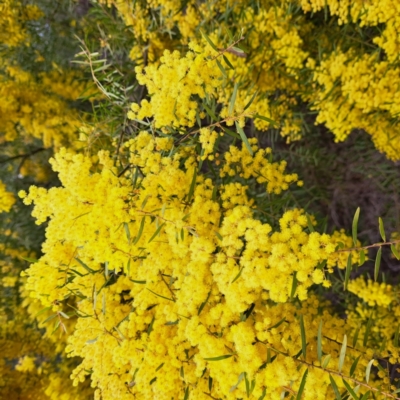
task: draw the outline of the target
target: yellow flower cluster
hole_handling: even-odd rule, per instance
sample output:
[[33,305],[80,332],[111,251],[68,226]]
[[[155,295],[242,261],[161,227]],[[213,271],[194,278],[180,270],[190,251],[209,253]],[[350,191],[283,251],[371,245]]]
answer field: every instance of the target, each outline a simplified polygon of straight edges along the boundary
[[194,96],[204,100],[206,93],[212,97],[216,92],[216,88],[222,84],[221,72],[214,61],[208,60],[201,54],[196,46],[192,45],[192,51],[187,53],[185,57],[180,57],[179,51],[170,52],[166,49],[160,60],[160,66],[150,65],[143,70],[142,67],[136,67],[137,78],[139,83],[147,86],[148,93],[151,97],[150,101],[143,99],[140,105],[133,103],[128,117],[132,119],[141,119],[154,117],[155,127],[159,128],[168,126],[175,127],[185,126],[192,127],[196,119],[197,102],[194,100]]
[[5,212],[9,212],[14,204],[15,203],[15,199],[14,195],[10,192],[7,191],[6,188],[5,184],[0,180],[0,213]]
[[266,156],[271,154],[271,148],[260,149],[257,144],[257,139],[253,138],[248,140],[255,155],[251,155],[247,147],[242,145],[241,149],[234,146],[230,146],[229,150],[224,153],[225,163],[221,164],[220,173],[221,177],[229,176],[231,177],[238,176],[245,179],[255,178],[259,184],[266,184],[266,188],[269,193],[281,194],[282,190],[287,190],[290,184],[297,181],[297,186],[302,186],[303,182],[298,180],[297,174],[285,174],[286,162],[282,161],[278,163],[270,163]]
[[[75,297],[78,317],[75,328],[68,338],[67,353],[82,357],[82,362],[71,375],[75,385],[90,377],[98,399],[127,398],[134,395],[137,399],[182,397],[187,390],[191,397],[201,399],[210,391],[213,396],[233,399],[245,396],[246,386],[237,380],[245,371],[248,381],[254,381],[251,399],[260,397],[265,387],[271,399],[279,396],[285,386],[298,390],[302,374],[292,357],[302,348],[297,316],[303,313],[308,333],[319,326],[312,318],[318,311],[318,300],[307,295],[312,284],[329,285],[323,263],[335,251],[336,241],[326,234],[307,233],[308,220],[303,211],[297,209],[284,211],[277,230],[253,217],[254,200],[250,201],[238,174],[220,188],[199,172],[195,175],[196,157],[181,150],[170,154],[172,139],[155,137],[143,131],[137,137],[126,142],[133,171],[119,176],[107,151],[98,153],[100,165],[94,172],[90,158],[62,150],[50,161],[64,186],[47,190],[31,187],[29,194],[21,193],[26,204],[35,203],[33,214],[39,224],[49,218],[42,258],[29,267],[26,287],[32,296],[57,312],[64,298]],[[268,193],[286,191],[289,183],[297,180],[297,176],[284,174],[285,164],[268,162],[266,155],[271,152],[258,149],[256,141],[252,140],[254,156],[250,156],[245,146],[241,150],[232,147],[221,164],[221,168],[238,166],[248,183],[253,179],[265,185]],[[326,311],[322,320],[343,332],[343,320],[335,319]],[[342,333],[335,333],[327,346],[339,353],[338,339]],[[297,297],[304,301],[301,310],[289,300]],[[267,364],[271,350],[277,356],[274,363]],[[322,394],[330,389],[326,377]],[[310,386],[308,399],[316,394]],[[257,176],[257,168],[268,178]]]
[[6,75],[0,75],[0,95],[2,99],[0,103],[0,131],[4,133],[0,139],[0,143],[13,141],[20,137],[24,138],[26,143],[32,142],[33,138],[41,139],[45,147],[59,147],[63,144],[74,143],[81,119],[77,111],[69,106],[67,100],[76,100],[79,94],[83,92],[85,85],[79,82],[76,74],[68,72],[64,73],[54,72],[43,74],[37,79],[31,74],[15,66],[6,66]]
[[395,294],[393,290],[392,286],[385,283],[374,282],[369,278],[366,282],[363,277],[359,277],[349,283],[348,288],[349,291],[355,294],[359,297],[371,307],[375,306],[388,307],[395,299]]
[[25,25],[27,21],[36,20],[42,17],[43,14],[39,7],[35,5],[29,4],[24,5],[20,0],[3,0],[0,5],[0,44],[4,44],[11,47],[17,46],[24,42],[29,44],[29,37],[26,31],[26,27]]
[[313,109],[318,110],[317,123],[324,123],[335,134],[335,141],[342,141],[355,129],[363,129],[370,133],[377,149],[385,153],[391,159],[398,159],[400,144],[400,135],[398,125],[392,123],[392,119],[398,115],[400,110],[397,87],[399,80],[399,69],[386,61],[379,62],[375,54],[358,57],[352,50],[346,53],[338,52],[327,58],[315,70],[314,79],[318,84],[321,90],[315,91]]

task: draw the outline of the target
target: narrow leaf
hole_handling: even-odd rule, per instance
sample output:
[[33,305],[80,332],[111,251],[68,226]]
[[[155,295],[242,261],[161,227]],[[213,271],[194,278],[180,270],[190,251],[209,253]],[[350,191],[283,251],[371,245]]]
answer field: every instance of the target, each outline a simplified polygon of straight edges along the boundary
[[257,114],[252,118],[256,119],[260,119],[270,123],[271,125],[276,126],[280,126],[275,121],[267,117],[259,115],[260,114]]
[[155,292],[148,288],[145,288],[155,295],[161,298],[174,302],[174,300],[170,298],[166,297]]
[[206,33],[202,30],[200,30],[200,31],[202,35],[205,39],[215,51],[219,52],[218,48],[216,46],[211,40]]
[[133,243],[135,246],[138,242],[139,241],[144,229],[145,217],[146,216],[143,216],[141,221],[138,233],[134,241],[133,242]]
[[296,400],[301,400],[302,395],[304,390],[307,377],[308,373],[308,369],[307,368],[303,375],[299,388],[296,398]]
[[369,383],[371,368],[373,364],[374,360],[373,358],[368,364],[366,368],[366,382]]
[[365,256],[365,252],[363,248],[360,252],[360,259],[359,266],[362,266],[365,262],[366,257]]
[[231,283],[232,284],[240,277],[244,268],[243,266],[239,271],[239,272],[236,276]]
[[342,378],[343,383],[345,386],[348,392],[351,396],[353,399],[358,400],[358,396],[357,395],[348,383],[349,382],[347,382],[343,379]]
[[332,387],[335,394],[336,399],[338,400],[342,400],[342,398],[339,391],[338,387],[334,379],[330,374],[329,376],[331,384]]
[[195,167],[194,171],[190,187],[188,195],[188,202],[190,202],[193,196],[196,182],[197,174],[197,170]]
[[352,255],[353,254],[349,253],[347,261],[346,271],[345,272],[344,289],[347,290],[348,283],[349,281],[350,275],[352,268]]
[[301,335],[302,349],[302,353],[305,360],[306,357],[306,335],[304,323],[303,315],[300,315],[300,327]]
[[379,228],[380,234],[384,242],[386,242],[386,235],[385,233],[383,221],[381,217],[379,217],[378,220],[379,224]]
[[258,93],[258,91],[256,91],[253,95],[249,101],[245,106],[243,110],[245,111],[248,107],[249,108],[255,99]]
[[236,120],[235,122],[236,128],[242,140],[250,154],[250,155],[254,156],[252,155],[254,154],[247,137],[244,132],[242,128],[240,126]]
[[321,320],[319,325],[317,337],[317,354],[319,362],[321,362],[322,358],[322,320]]
[[374,277],[375,283],[378,279],[379,273],[381,261],[382,253],[382,247],[380,247],[377,253],[377,254],[375,262],[374,273]]
[[152,242],[157,236],[158,235],[165,224],[165,222],[161,224],[156,230],[152,236],[149,240],[148,243]]
[[310,232],[314,232],[315,230],[314,228],[310,217],[309,214],[306,213],[307,222],[308,228]]
[[233,356],[233,354],[226,354],[228,355],[224,355],[215,357],[208,358],[204,358],[204,360],[209,361],[218,361],[223,360],[229,358]]
[[85,268],[88,272],[93,273],[98,272],[92,269],[88,266],[82,261],[78,258],[75,258],[80,264],[83,268]]
[[400,255],[397,249],[395,244],[391,244],[391,250],[393,254],[396,258],[398,260],[400,260]]
[[124,221],[124,227],[126,235],[128,240],[128,244],[130,244],[131,239],[129,227],[128,223],[125,223]]
[[237,95],[238,88],[238,84],[236,83],[235,83],[233,92],[230,100],[228,112],[228,115],[232,115],[234,108],[235,103]]
[[223,58],[225,62],[228,66],[230,69],[234,69],[233,65],[231,63],[228,58],[224,55],[223,54]]
[[201,304],[198,311],[198,315],[200,315],[203,309],[207,303],[210,297],[211,293],[211,291],[210,291],[207,296],[206,300]]
[[358,223],[360,212],[360,207],[358,207],[356,211],[353,220],[352,227],[352,231],[353,243],[355,247],[357,244],[357,235]]
[[218,59],[216,59],[216,61],[217,65],[224,76],[225,78],[227,75],[227,73],[225,69]]
[[350,377],[352,377],[355,371],[358,364],[359,360],[361,356],[358,356],[354,361],[352,364],[352,365],[350,369]]
[[322,365],[321,365],[323,369],[327,368],[328,365],[330,361],[331,357],[331,356],[329,353],[328,356],[327,354],[322,362]]

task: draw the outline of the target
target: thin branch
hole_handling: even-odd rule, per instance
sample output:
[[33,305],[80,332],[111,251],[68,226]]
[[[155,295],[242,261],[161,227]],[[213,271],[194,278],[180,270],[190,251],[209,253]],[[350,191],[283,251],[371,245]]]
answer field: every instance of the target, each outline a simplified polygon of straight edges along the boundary
[[29,153],[16,155],[0,161],[0,164],[6,163],[13,160],[21,158],[23,158],[25,159],[33,155],[42,151],[47,150],[46,148],[38,148]]

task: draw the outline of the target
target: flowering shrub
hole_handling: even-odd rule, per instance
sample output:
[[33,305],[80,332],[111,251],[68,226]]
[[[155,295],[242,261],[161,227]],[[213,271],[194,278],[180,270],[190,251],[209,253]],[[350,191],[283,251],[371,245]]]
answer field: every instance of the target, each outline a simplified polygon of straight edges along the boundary
[[[397,282],[383,274],[382,253],[389,245],[394,256],[400,258],[396,233],[387,241],[383,220],[379,220],[380,243],[363,246],[358,239],[359,208],[349,229],[328,229],[299,194],[308,193],[308,184],[267,140],[274,131],[295,144],[309,135],[315,124],[324,124],[336,142],[344,140],[355,128],[368,131],[377,149],[393,160],[398,159],[397,108],[397,16],[390,2],[298,1],[225,2],[129,1],[91,1],[91,9],[80,22],[85,35],[77,43],[75,62],[84,70],[33,67],[30,72],[19,62],[19,46],[34,46],[35,25],[47,11],[15,1],[30,18],[12,12],[11,2],[5,3],[1,26],[22,32],[19,39],[0,39],[7,58],[1,64],[4,100],[0,108],[4,150],[0,164],[5,184],[0,182],[1,313],[0,343],[7,349],[0,364],[0,390],[8,397],[47,399],[275,399],[398,399],[399,336]],[[20,217],[28,205],[37,225],[44,225],[45,237]],[[33,161],[33,156],[54,148],[50,166]],[[83,92],[93,100],[79,107],[75,103]],[[96,88],[77,79],[87,73]]]

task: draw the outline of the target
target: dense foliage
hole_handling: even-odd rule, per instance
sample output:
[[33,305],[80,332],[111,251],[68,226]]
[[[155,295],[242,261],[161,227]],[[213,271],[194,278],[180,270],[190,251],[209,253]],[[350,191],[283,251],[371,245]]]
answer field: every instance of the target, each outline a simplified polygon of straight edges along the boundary
[[[0,289],[0,390],[1,398],[20,399],[347,399],[398,399],[400,353],[397,261],[400,257],[398,189],[399,132],[399,87],[400,7],[395,0],[201,1],[162,0],[142,1],[46,1],[4,0],[0,7]],[[346,183],[355,194],[338,213],[329,213]],[[369,193],[377,192],[379,220],[367,194],[357,196],[358,181],[366,179]],[[347,183],[344,176],[355,169],[357,178]]]

